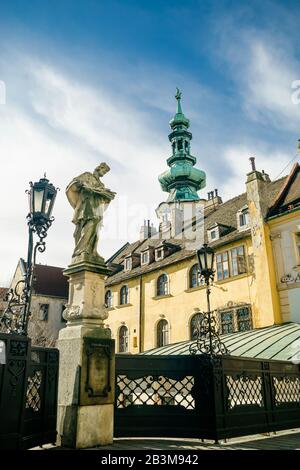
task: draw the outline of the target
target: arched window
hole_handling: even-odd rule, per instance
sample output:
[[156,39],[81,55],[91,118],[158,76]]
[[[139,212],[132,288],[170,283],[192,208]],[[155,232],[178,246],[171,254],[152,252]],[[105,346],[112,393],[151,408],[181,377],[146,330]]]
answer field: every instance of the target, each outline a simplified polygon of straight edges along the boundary
[[128,328],[125,326],[121,326],[121,327],[119,330],[119,352],[128,352]]
[[201,317],[202,316],[201,313],[196,313],[192,318],[190,324],[190,339],[193,340],[197,339]]
[[189,287],[192,288],[197,287],[203,284],[202,278],[201,277],[199,268],[198,264],[194,264],[190,270],[189,275]]
[[120,293],[120,305],[124,305],[129,303],[129,290],[127,285],[125,285],[121,288]]
[[112,294],[111,290],[107,290],[109,291],[106,291],[105,296],[105,304],[108,308],[112,307]]
[[168,293],[168,277],[166,274],[162,274],[157,280],[157,296],[167,295]]
[[164,319],[163,319],[159,321],[157,325],[157,347],[160,347],[169,344],[169,329],[168,322]]

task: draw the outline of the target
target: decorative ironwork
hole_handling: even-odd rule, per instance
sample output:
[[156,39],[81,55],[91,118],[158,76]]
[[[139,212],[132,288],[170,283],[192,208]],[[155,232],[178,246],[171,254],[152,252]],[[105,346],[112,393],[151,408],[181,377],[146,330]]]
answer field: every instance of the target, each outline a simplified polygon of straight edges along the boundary
[[221,340],[219,336],[218,329],[216,326],[216,318],[212,314],[210,306],[210,292],[211,294],[210,284],[214,279],[215,270],[213,269],[214,257],[214,250],[205,243],[197,252],[200,273],[205,282],[206,286],[207,308],[207,312],[201,312],[198,324],[196,328],[196,340],[189,346],[189,352],[194,355],[198,352],[211,357],[221,354],[230,354],[230,352]]
[[33,376],[28,377],[28,381],[26,395],[26,402],[25,406],[27,409],[31,409],[32,411],[36,412],[40,411],[41,407],[41,397],[40,392],[42,381],[42,371],[40,370],[36,370]]
[[275,405],[278,406],[287,403],[300,403],[300,377],[294,376],[277,377],[273,376],[273,384],[275,392]]
[[[25,336],[19,336],[0,332],[0,342],[6,346],[6,360],[4,364],[0,364],[0,449],[21,449],[30,448],[56,441],[57,390],[58,382],[58,365],[59,353],[57,349],[36,347],[32,346],[29,338]],[[25,342],[25,347],[21,344]]]
[[20,379],[22,379],[26,366],[26,362],[22,360],[18,360],[16,361],[10,360],[8,366],[8,371],[10,375],[10,379],[9,381],[11,388],[11,392],[12,396],[16,396],[16,387],[18,386]]
[[300,370],[299,365],[284,361],[264,360],[243,357],[199,355],[138,355],[134,356],[116,355],[116,377],[115,424],[114,429],[116,437],[191,437],[217,440],[239,436],[300,427]]
[[27,342],[23,341],[17,341],[13,340],[11,341],[10,342],[10,354],[14,356],[25,356],[27,352]]
[[117,388],[118,392],[117,399],[117,408],[125,408],[134,405],[171,406],[181,406],[187,409],[195,409],[195,401],[192,392],[194,385],[194,376],[186,376],[180,380],[172,379],[163,375],[153,375],[132,379],[124,375],[117,375]]
[[255,405],[260,407],[264,406],[262,390],[262,377],[255,375],[250,375],[245,372],[235,375],[226,375],[227,399],[227,409],[232,411],[235,407],[249,405]]
[[229,354],[229,351],[225,344],[221,340],[218,331],[218,327],[216,319],[215,311],[211,312],[199,312],[199,316],[194,331],[196,340],[192,342],[189,348],[190,354],[202,353],[203,354],[210,355]]
[[[30,316],[30,309],[32,288],[35,280],[34,275],[34,267],[36,263],[36,258],[37,252],[42,253],[44,252],[46,248],[45,239],[47,235],[47,231],[54,221],[54,217],[50,217],[49,219],[40,219],[38,223],[33,219],[31,213],[27,217],[29,232],[28,253],[25,273],[24,278],[19,281],[14,288],[11,288],[8,292],[5,299],[8,303],[7,307],[0,316],[0,331],[7,333],[15,333],[25,335],[27,334],[28,323]],[[33,234],[38,235],[38,240],[34,245],[33,238]]]

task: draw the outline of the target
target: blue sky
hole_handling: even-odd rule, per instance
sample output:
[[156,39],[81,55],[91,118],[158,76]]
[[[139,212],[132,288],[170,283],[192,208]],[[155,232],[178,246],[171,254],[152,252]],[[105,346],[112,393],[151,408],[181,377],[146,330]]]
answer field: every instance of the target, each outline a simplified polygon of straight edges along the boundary
[[71,212],[63,191],[73,176],[94,167],[104,159],[111,165],[111,171],[104,182],[119,194],[107,213],[100,253],[107,257],[125,241],[137,239],[139,226],[148,216],[156,224],[154,208],[166,198],[157,181],[157,175],[166,169],[165,161],[170,152],[167,136],[169,131],[168,123],[175,110],[174,92],[177,85],[183,91],[183,111],[191,119],[192,150],[198,161],[197,166],[207,172],[207,186],[203,194],[216,187],[223,198],[227,199],[244,191],[250,156],[256,156],[258,167],[270,173],[271,179],[288,172],[296,153],[300,127],[300,104],[292,101],[292,83],[300,78],[299,28],[300,6],[299,1],[254,1],[164,0],[159,1],[33,0],[22,1],[12,0],[1,4],[0,80],[6,85],[6,104],[0,104],[1,198],[0,214],[1,226],[0,261],[1,267],[0,284],[8,284],[18,258],[26,254],[26,200],[24,193],[29,181],[39,179],[45,170],[51,181],[61,188],[55,208],[56,220],[49,234],[46,253],[40,257],[40,261],[63,266],[69,262],[73,246]]

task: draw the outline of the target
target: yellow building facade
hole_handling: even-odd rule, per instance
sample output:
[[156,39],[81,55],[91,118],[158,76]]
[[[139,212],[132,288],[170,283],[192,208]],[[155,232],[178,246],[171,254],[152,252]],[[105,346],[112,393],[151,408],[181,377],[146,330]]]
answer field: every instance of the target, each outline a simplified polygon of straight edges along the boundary
[[[116,352],[138,353],[168,344],[194,339],[195,327],[199,313],[207,311],[206,289],[199,273],[196,251],[202,245],[191,248],[190,235],[192,231],[196,242],[208,243],[215,251],[215,275],[211,290],[211,307],[218,331],[225,334],[265,327],[289,321],[288,316],[283,317],[278,277],[277,254],[272,241],[272,228],[275,223],[271,216],[280,194],[288,192],[289,177],[271,181],[267,173],[256,170],[255,159],[251,159],[251,171],[246,175],[245,192],[227,201],[223,202],[217,190],[208,193],[208,197],[197,200],[197,191],[203,187],[206,177],[204,171],[193,172],[196,159],[190,155],[190,143],[191,135],[187,130],[189,122],[182,113],[179,93],[177,114],[170,123],[172,131],[169,137],[172,147],[172,155],[167,161],[170,169],[159,177],[162,189],[170,194],[167,201],[158,206],[159,227],[157,231],[151,227],[149,222],[142,227],[139,241],[126,245],[107,261],[112,273],[106,280],[106,290],[105,303],[109,310],[107,325],[116,341]],[[182,215],[187,206],[193,209],[188,239]],[[202,206],[203,224],[197,225],[197,204]],[[300,192],[293,188],[293,197],[300,198]]]
[[[149,237],[124,247],[109,263],[114,267],[118,266],[119,270],[106,279],[107,294],[106,301],[109,307],[108,325],[116,342],[117,352],[139,353],[166,344],[189,340],[193,337],[193,320],[198,311],[207,311],[206,288],[202,285],[194,285],[192,281],[192,271],[197,265],[196,252],[185,250],[185,240],[168,240],[181,248],[165,255],[162,259],[156,260],[155,253],[163,243],[164,238]],[[238,220],[240,209],[246,206],[247,222],[246,227],[238,227],[210,243],[215,252],[215,278],[211,292],[211,307],[214,313],[220,333],[228,333],[269,326],[282,323],[281,309],[276,280],[276,272],[269,225],[264,214],[268,209],[270,202],[284,184],[284,179],[272,182],[267,179],[264,183],[268,200],[267,204],[257,204],[265,194],[253,189],[227,202],[220,203],[205,218],[205,231],[211,218],[223,222],[223,214],[234,208],[232,219]],[[152,263],[141,265],[142,255],[150,248],[153,252]],[[164,291],[160,293],[158,284],[163,275],[167,279],[163,286]],[[255,178],[260,178],[262,173],[255,171]],[[240,253],[237,267],[236,252]]]

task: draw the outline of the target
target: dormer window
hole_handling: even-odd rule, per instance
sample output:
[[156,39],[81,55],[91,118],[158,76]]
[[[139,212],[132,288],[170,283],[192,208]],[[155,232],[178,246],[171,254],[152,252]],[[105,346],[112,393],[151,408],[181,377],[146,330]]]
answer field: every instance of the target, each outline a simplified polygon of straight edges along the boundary
[[249,224],[249,213],[248,208],[249,207],[245,206],[237,213],[237,216],[238,228],[241,230],[248,228]]
[[215,229],[216,230],[212,230],[210,233],[210,238],[213,240],[217,238],[218,234],[217,235],[217,230]]
[[207,229],[208,240],[209,242],[213,242],[226,235],[234,230],[234,228],[230,226],[222,224],[216,222]]
[[124,263],[124,267],[125,271],[128,271],[132,269],[132,259],[131,257],[127,257],[126,259],[125,257]]
[[164,258],[164,248],[162,247],[155,249],[155,260],[158,261]]
[[218,224],[214,224],[214,225],[210,227],[207,231],[208,236],[208,240],[211,242],[216,240],[219,239],[220,234],[219,232],[219,228]]
[[150,258],[149,250],[142,252],[141,257],[141,265],[144,265],[149,264]]

